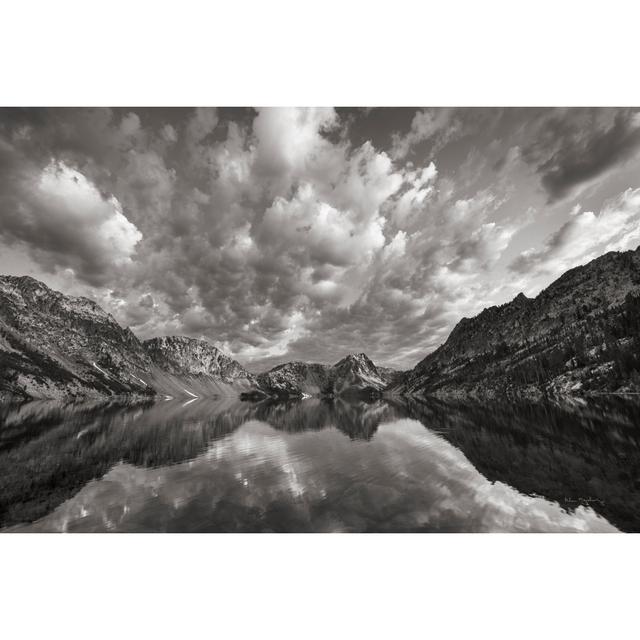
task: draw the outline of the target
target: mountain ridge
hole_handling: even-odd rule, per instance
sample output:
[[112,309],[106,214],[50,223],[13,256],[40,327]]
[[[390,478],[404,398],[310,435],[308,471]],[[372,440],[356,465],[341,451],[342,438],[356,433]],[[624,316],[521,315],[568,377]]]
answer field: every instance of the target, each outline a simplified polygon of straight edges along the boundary
[[88,298],[68,296],[53,290],[31,276],[0,276],[0,400],[19,398],[54,398],[59,399],[98,398],[122,395],[160,396],[192,398],[242,394],[263,397],[303,397],[307,395],[342,395],[352,393],[379,396],[387,381],[365,354],[348,355],[334,365],[309,364],[300,362],[285,363],[257,376],[250,373],[238,362],[207,341],[184,336],[163,336],[140,341],[130,329],[121,327],[112,315]]
[[189,397],[227,393],[248,388],[255,379],[242,366],[206,341],[183,337],[163,337],[141,342],[130,329],[121,327],[114,317],[88,298],[68,296],[51,289],[31,276],[0,276],[0,398],[96,398],[121,395],[165,395]]
[[401,372],[375,365],[365,353],[349,354],[332,365],[296,361],[281,364],[255,375],[207,341],[183,336],[164,336],[142,341],[89,298],[66,296],[27,276],[0,276],[0,399],[104,397],[122,395],[193,397],[234,394],[253,399],[316,396],[332,397],[352,395],[372,399],[384,394],[413,396],[444,395],[474,395],[478,396],[640,392],[640,248],[631,251],[611,252],[567,271],[532,299],[521,293],[505,304],[488,307],[472,318],[461,318],[443,345],[425,356],[411,371]]
[[640,344],[640,248],[624,252],[609,252],[585,264],[568,270],[532,299],[521,293],[505,304],[487,308],[472,318],[464,318],[456,325],[443,345],[430,353],[389,390],[393,393],[410,395],[457,394],[495,395],[509,393],[529,394],[587,392],[634,392],[640,389],[640,360],[638,356]]
[[396,372],[390,369],[385,369],[383,374],[363,352],[356,354],[349,354],[333,365],[297,361],[281,364],[257,376],[258,390],[268,396],[283,397],[302,397],[312,395],[319,395],[327,397],[346,396],[376,397],[381,395]]
[[67,296],[28,276],[0,276],[0,394],[30,397],[63,397],[72,396],[97,397],[122,394],[150,394],[147,384],[136,375],[151,364],[135,335],[128,329],[122,328],[113,317],[92,301],[86,298]]

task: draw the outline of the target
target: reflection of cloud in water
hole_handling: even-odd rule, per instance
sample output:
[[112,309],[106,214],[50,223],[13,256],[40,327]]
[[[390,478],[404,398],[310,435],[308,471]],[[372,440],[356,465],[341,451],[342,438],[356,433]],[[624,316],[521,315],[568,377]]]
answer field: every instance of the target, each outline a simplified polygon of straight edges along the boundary
[[34,530],[211,531],[387,531],[396,530],[457,531],[615,531],[614,527],[588,507],[580,507],[571,514],[544,498],[525,496],[503,483],[490,483],[469,462],[459,450],[414,420],[400,420],[381,425],[373,441],[350,441],[335,429],[294,434],[281,433],[259,421],[248,422],[226,439],[213,442],[204,454],[189,462],[155,469],[140,468],[119,463],[101,479],[89,483],[76,496],[30,527]]

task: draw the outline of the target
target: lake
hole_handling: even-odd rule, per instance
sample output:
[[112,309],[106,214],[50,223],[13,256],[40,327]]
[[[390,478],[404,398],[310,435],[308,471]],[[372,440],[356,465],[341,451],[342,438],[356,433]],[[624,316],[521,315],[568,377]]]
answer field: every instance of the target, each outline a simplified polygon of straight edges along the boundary
[[0,407],[0,525],[2,531],[71,532],[603,532],[640,530],[640,403],[630,398],[610,397],[600,399],[490,403],[432,400],[421,402],[394,399],[369,402],[326,401],[313,398],[292,402],[242,402],[230,399],[144,402],[105,401],[64,404],[42,401]]

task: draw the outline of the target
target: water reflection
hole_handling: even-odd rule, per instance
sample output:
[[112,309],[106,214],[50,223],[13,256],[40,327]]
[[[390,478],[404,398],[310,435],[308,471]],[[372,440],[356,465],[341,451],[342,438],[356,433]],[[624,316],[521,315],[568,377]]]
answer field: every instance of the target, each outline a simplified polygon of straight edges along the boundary
[[12,530],[61,531],[591,531],[636,530],[640,529],[638,405],[618,399],[579,405],[538,404],[416,403],[382,401],[353,403],[310,399],[291,403],[244,403],[235,401],[151,402],[126,405],[110,402],[64,405],[41,402],[0,409],[0,525]]

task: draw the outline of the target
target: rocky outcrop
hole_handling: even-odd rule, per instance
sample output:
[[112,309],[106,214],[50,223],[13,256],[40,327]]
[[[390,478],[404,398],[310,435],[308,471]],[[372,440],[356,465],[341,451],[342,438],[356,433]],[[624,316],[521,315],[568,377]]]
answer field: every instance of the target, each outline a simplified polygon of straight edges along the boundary
[[520,293],[512,302],[486,309],[474,318],[461,320],[451,333],[446,343],[425,358],[392,387],[393,393],[414,395],[447,394],[494,395],[508,393],[525,394],[591,392],[627,392],[640,390],[640,248],[634,251],[608,253],[583,266],[568,271],[532,300]]

